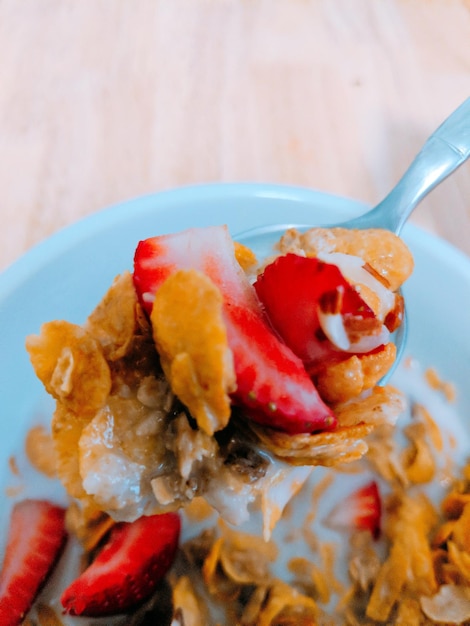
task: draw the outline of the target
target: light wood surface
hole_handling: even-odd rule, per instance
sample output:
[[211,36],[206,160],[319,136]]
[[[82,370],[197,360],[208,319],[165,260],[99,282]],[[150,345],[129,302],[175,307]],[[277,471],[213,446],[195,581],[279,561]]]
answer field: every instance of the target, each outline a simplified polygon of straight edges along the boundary
[[[470,94],[470,0],[0,0],[0,192],[1,196],[0,271],[36,243],[61,228],[108,205],[137,196],[180,185],[218,181],[265,181],[300,185],[375,203],[393,186],[431,131]],[[413,220],[470,254],[470,167],[468,163],[430,195],[415,212]]]

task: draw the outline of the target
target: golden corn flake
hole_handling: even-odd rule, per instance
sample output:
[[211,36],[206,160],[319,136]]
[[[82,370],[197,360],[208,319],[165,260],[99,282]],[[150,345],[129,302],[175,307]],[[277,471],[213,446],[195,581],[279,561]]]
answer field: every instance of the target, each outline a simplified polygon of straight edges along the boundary
[[429,500],[422,493],[412,497],[405,494],[396,494],[388,505],[385,519],[384,530],[391,543],[389,555],[381,566],[376,578],[368,604],[366,613],[368,618],[381,622],[386,622],[394,606],[403,594],[405,590],[413,596],[430,595],[437,591],[437,581],[435,576],[433,555],[430,548],[429,537],[431,530],[436,522],[436,514]]
[[264,445],[277,456],[294,465],[316,465],[333,466],[358,460],[367,452],[368,446],[363,439],[375,429],[373,424],[360,423],[344,427],[339,427],[333,431],[328,431],[317,433],[292,435],[266,428],[250,425],[253,430]]
[[457,575],[454,579],[460,582],[464,582],[467,586],[470,582],[470,554],[464,549],[459,548],[454,541],[448,540],[447,544],[448,560],[449,565],[452,565],[454,570]]
[[235,531],[225,528],[219,557],[221,566],[228,577],[233,581],[239,584],[255,584],[264,579],[269,575],[269,564],[273,562],[277,555],[277,548],[274,542],[268,541],[261,541],[258,536]]
[[416,598],[404,597],[400,602],[397,609],[397,614],[394,622],[394,626],[419,626],[423,623],[420,601]]
[[443,500],[441,504],[441,508],[446,517],[450,519],[458,519],[462,515],[464,508],[470,501],[470,493],[462,492],[458,489],[454,488]]
[[52,396],[78,415],[94,414],[105,402],[111,388],[111,376],[109,367],[97,342],[88,332],[79,326],[65,321],[53,321],[42,325],[40,336],[28,336],[26,345],[32,364],[38,377]]
[[182,619],[181,623],[185,626],[206,626],[208,622],[207,610],[198,595],[189,577],[185,575],[179,577],[172,587],[173,606],[176,611],[180,614]]
[[344,427],[362,423],[363,422],[369,425],[380,426],[389,424],[393,425],[406,408],[406,402],[402,393],[389,384],[383,387],[377,386],[360,397],[335,405],[333,409],[340,425]]
[[227,579],[233,585],[254,585],[269,578],[269,566],[275,559],[277,555],[277,547],[273,542],[260,540],[258,536],[229,529],[226,525],[220,522],[221,534],[213,543],[203,563],[202,572],[204,581],[211,593],[215,594],[225,587],[221,582],[221,573],[223,573],[222,580]]
[[26,455],[30,463],[41,473],[49,477],[56,477],[56,454],[53,441],[52,436],[42,425],[31,427],[26,436],[25,443],[25,449]]
[[241,243],[234,241],[234,249],[235,257],[238,263],[246,273],[248,273],[253,270],[254,270],[257,264],[257,257],[251,249]]
[[136,309],[138,302],[131,274],[126,272],[116,278],[110,288],[101,301],[86,321],[85,327],[100,344],[107,359],[113,361],[123,357],[126,353],[129,345],[134,337],[136,325]]
[[442,392],[446,398],[450,402],[455,402],[456,396],[456,392],[455,385],[449,382],[442,379],[439,374],[435,368],[428,368],[425,372],[425,376],[426,380],[431,388]]
[[433,451],[427,441],[425,424],[421,422],[415,422],[403,429],[411,444],[404,450],[402,457],[402,462],[408,481],[415,484],[422,484],[430,482],[434,479],[436,471],[436,462]]
[[378,555],[371,545],[371,534],[367,531],[358,532],[352,533],[350,537],[351,552],[349,560],[349,573],[351,578],[361,591],[366,592],[372,585],[376,578],[381,566],[381,563]]
[[8,460],[8,465],[10,470],[13,475],[18,476],[20,475],[20,473],[18,465],[17,460],[14,456],[10,456]]
[[58,403],[52,418],[52,434],[55,450],[57,475],[69,494],[73,497],[80,499],[86,498],[86,494],[83,488],[79,465],[79,442],[84,426],[89,422],[71,412],[63,405]]
[[459,548],[470,554],[470,505],[465,503],[461,514],[455,523],[452,534],[452,538],[453,540]]
[[260,611],[255,622],[257,626],[314,626],[317,622],[317,616],[318,610],[315,601],[311,598],[302,594],[287,584],[281,581],[275,581],[268,589]]
[[226,329],[223,318],[223,300],[219,289],[201,272],[194,270],[180,270],[168,278],[157,292],[151,315],[154,339],[160,356],[163,369],[173,391],[188,408],[202,430],[211,435],[216,431],[226,426],[230,417],[230,400],[229,395],[235,388],[235,378],[232,354],[228,346]]

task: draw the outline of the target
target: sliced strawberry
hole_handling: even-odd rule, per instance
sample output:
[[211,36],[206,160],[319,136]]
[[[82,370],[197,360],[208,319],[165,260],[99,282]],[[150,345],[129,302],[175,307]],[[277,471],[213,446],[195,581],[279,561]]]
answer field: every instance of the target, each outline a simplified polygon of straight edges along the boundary
[[225,226],[207,228],[191,229],[179,233],[155,237],[139,243],[135,254],[134,267],[134,282],[144,308],[150,313],[155,294],[165,278],[178,269],[196,269],[205,273],[220,289],[224,299],[224,313],[229,345],[234,356],[237,389],[233,396],[233,401],[249,409],[252,420],[289,433],[309,432],[333,428],[337,422],[329,408],[324,404],[300,360],[275,334],[264,316],[253,288],[235,259],[233,242]]
[[72,615],[80,615],[96,617],[123,613],[145,600],[152,594],[172,563],[177,549],[180,531],[180,518],[175,512],[140,518],[132,523],[118,523],[112,529],[107,543],[92,563],[63,593],[61,601],[66,612]]
[[0,576],[0,623],[4,626],[15,626],[20,624],[32,605],[39,591],[51,572],[64,544],[66,538],[64,509],[46,501],[38,500],[24,500],[13,507],[6,547],[5,557]]
[[377,483],[374,481],[371,482],[351,493],[334,507],[328,517],[327,523],[330,527],[342,530],[362,530],[369,531],[375,540],[380,536],[381,526],[381,499]]
[[263,273],[257,278],[254,287],[271,323],[289,347],[304,363],[308,371],[312,372],[318,364],[342,360],[352,353],[362,353],[371,351],[384,343],[388,337],[388,332],[349,282],[345,279],[337,266],[323,262],[316,258],[304,257],[290,253],[277,259],[266,267]]

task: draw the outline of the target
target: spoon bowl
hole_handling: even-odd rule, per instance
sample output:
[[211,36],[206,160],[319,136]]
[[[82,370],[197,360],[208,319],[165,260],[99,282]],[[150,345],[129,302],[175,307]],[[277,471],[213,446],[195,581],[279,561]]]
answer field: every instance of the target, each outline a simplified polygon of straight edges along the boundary
[[[399,236],[405,223],[419,202],[441,182],[462,165],[470,157],[470,98],[467,98],[436,130],[427,140],[397,184],[379,204],[365,213],[349,220],[324,226],[324,228],[340,227],[354,229],[363,229],[376,228],[388,230]],[[274,224],[247,230],[237,236],[237,240],[252,248],[261,257],[266,257],[272,254],[274,245],[289,227],[304,231],[319,224]],[[394,365],[380,383],[387,383],[405,351],[408,332],[408,323],[405,309],[403,321],[399,328],[391,335],[397,349],[397,353]]]

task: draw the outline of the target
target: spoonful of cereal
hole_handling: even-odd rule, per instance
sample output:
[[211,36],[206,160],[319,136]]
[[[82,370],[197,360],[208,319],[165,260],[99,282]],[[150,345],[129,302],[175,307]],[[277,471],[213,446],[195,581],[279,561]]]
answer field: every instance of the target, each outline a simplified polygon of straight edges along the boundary
[[[446,119],[428,139],[398,183],[380,203],[364,214],[344,222],[320,228],[303,225],[277,225],[252,229],[241,234],[238,239],[250,246],[254,241],[281,239],[278,246],[283,254],[294,253],[313,257],[338,265],[345,276],[354,284],[368,304],[374,308],[373,301],[379,299],[383,317],[388,316],[386,326],[393,331],[396,348],[395,366],[402,356],[406,342],[407,323],[402,300],[396,300],[394,307],[386,288],[396,291],[411,273],[413,262],[406,248],[398,238],[404,225],[414,209],[425,196],[467,160],[470,155],[470,97]],[[267,306],[268,313],[276,315],[276,311],[287,295],[280,287],[273,302]],[[283,321],[288,316],[281,314],[278,329],[283,331]],[[388,380],[394,368],[390,367],[382,382]],[[288,323],[292,334],[299,336],[298,330]],[[374,277],[383,283],[382,287],[371,277],[372,272]]]

